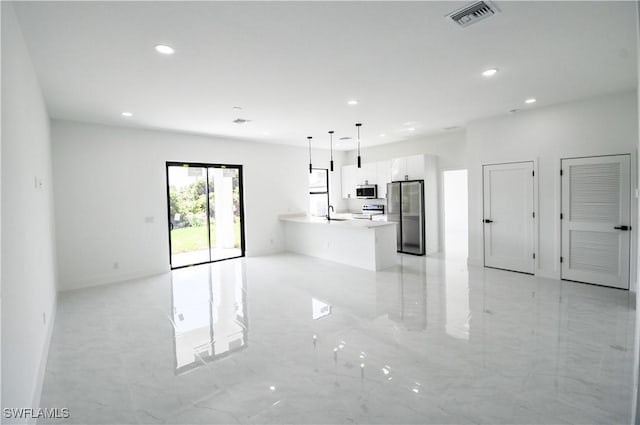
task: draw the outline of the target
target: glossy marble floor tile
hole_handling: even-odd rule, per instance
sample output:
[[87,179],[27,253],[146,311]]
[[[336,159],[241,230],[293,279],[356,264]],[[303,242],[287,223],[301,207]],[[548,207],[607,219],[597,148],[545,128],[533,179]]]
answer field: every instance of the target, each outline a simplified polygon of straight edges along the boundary
[[376,273],[297,255],[285,254],[236,260],[178,270],[164,276],[61,293],[41,403],[43,407],[69,407],[71,417],[51,423],[121,424],[267,424],[271,423],[500,424],[630,423],[632,402],[634,313],[629,292],[490,269],[468,267],[462,261],[400,255],[395,267]]

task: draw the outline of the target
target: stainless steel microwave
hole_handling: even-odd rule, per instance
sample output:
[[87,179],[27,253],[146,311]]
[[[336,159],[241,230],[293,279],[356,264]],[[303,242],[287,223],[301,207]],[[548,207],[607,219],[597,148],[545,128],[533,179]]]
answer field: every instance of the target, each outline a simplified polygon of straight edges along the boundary
[[377,197],[377,185],[373,184],[375,185],[360,185],[356,187],[356,198],[363,199],[376,199]]

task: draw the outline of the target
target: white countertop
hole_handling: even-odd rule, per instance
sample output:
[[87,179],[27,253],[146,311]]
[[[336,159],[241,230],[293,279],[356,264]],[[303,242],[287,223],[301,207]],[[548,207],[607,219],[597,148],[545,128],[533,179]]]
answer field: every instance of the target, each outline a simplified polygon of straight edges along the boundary
[[[278,218],[282,221],[310,224],[337,226],[347,228],[375,228],[387,226],[394,226],[397,224],[392,222],[376,221],[360,219],[355,219],[337,220],[333,219],[329,221],[325,218],[319,217],[313,217],[301,214],[297,214],[293,215],[282,215]],[[332,218],[346,218],[346,214],[334,214]]]

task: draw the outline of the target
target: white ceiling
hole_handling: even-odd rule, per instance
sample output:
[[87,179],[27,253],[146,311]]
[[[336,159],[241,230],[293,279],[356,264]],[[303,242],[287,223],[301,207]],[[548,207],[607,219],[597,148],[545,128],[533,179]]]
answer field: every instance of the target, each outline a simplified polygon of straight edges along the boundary
[[[456,26],[444,15],[470,2],[27,2],[15,4],[52,118],[181,131],[268,142],[306,145],[306,136],[314,136],[314,145],[328,147],[328,130],[336,130],[336,138],[355,135],[354,123],[362,122],[362,146],[414,138],[443,131],[443,127],[462,126],[475,119],[506,113],[515,108],[532,108],[636,87],[636,2],[517,2],[495,1],[501,13],[465,29]],[[161,56],[153,50],[158,42],[175,47],[175,56]],[[496,66],[501,71],[490,80],[480,75],[484,69]],[[539,99],[534,105],[523,105],[527,96]],[[230,122],[239,117],[253,121],[240,125]],[[122,118],[121,111],[133,111],[133,118]],[[346,105],[348,99],[359,99],[358,106]],[[351,150],[353,142],[339,146]]]

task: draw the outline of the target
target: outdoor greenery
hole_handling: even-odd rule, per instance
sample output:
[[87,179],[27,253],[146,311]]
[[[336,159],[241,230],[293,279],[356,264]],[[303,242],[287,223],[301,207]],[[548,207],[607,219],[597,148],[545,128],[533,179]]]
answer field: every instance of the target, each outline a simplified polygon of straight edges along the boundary
[[[213,181],[207,186],[206,181],[202,179],[182,188],[178,189],[174,186],[170,186],[169,196],[171,217],[173,228],[194,227],[206,225],[207,198],[207,188],[209,191],[209,214],[213,221],[215,218],[215,193]],[[233,179],[232,185],[233,189],[233,207],[236,214],[239,210],[239,193],[238,174],[235,172],[231,175]]]
[[[208,249],[208,240],[206,230],[206,225],[201,226],[193,226],[181,228],[174,228],[171,232],[171,248],[173,253],[180,253]],[[240,248],[240,222],[236,219],[234,222],[234,233],[235,247]],[[211,242],[213,247],[215,247],[216,241],[216,233],[215,222],[211,222]]]
[[[171,233],[172,253],[178,253],[208,249],[208,240],[206,227],[207,223],[207,185],[205,180],[201,179],[187,186],[178,189],[174,186],[170,186],[169,197],[172,229]],[[214,248],[216,244],[215,199],[214,184],[209,184],[209,192],[211,244]],[[233,176],[233,202],[234,212],[239,211],[239,191],[237,177]],[[240,248],[240,222],[236,219],[234,223],[235,247]]]
[[[202,179],[190,185],[185,187],[178,191],[174,186],[171,187],[169,196],[170,204],[171,217],[174,228],[191,227],[191,226],[198,227],[205,225],[206,221],[206,210],[207,202],[206,195],[207,191],[206,182]],[[211,203],[215,198],[215,193],[211,192]]]

